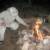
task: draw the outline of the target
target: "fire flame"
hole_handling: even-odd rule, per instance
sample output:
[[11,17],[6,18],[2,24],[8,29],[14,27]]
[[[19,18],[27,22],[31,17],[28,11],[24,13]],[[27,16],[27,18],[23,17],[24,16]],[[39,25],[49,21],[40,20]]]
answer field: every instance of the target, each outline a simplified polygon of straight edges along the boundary
[[43,40],[44,36],[44,34],[40,31],[40,27],[42,23],[41,21],[37,20],[34,24],[33,28],[32,29],[33,34],[34,32],[33,36],[35,39],[40,41]]

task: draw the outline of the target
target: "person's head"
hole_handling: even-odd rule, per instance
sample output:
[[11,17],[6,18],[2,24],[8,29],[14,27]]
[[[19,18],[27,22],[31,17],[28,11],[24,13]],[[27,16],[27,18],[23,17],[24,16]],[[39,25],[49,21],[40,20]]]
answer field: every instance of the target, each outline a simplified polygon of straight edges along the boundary
[[13,16],[18,15],[18,9],[17,9],[14,7],[10,7],[9,9],[11,13]]

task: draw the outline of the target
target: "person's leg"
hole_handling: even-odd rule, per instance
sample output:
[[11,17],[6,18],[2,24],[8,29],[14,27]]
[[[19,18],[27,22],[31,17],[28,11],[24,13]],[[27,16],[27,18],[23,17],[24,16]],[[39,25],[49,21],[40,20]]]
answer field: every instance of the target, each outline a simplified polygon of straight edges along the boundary
[[0,41],[4,41],[4,38],[6,27],[4,27],[0,26]]

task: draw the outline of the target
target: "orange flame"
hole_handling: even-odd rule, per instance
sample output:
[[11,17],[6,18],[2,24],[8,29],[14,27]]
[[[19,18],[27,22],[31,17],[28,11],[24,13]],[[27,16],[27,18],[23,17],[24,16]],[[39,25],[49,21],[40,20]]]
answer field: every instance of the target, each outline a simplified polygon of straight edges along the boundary
[[39,30],[41,24],[40,21],[36,21],[33,27],[32,32],[34,33],[33,36],[35,39],[40,41],[43,40],[44,36],[44,35],[40,30],[39,32],[40,28]]

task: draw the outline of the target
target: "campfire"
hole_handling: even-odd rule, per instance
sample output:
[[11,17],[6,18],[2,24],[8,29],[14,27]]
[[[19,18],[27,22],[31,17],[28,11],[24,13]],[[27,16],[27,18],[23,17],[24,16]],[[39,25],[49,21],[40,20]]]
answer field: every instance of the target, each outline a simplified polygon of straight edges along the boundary
[[[35,42],[39,41],[39,42],[44,40],[46,36],[45,37],[45,33],[40,30],[42,26],[42,21],[39,19],[37,19],[34,24],[32,28],[33,38],[34,39],[37,41]],[[49,35],[48,37],[50,37]]]
[[[40,50],[42,49],[43,50],[50,50],[49,46],[50,48],[50,36],[49,35],[45,35],[46,30],[44,33],[43,30],[41,31],[42,26],[43,22],[39,19],[36,19],[31,29],[24,29],[18,33],[22,34],[22,35],[21,34],[18,42],[19,44],[19,42],[22,43],[21,50],[37,50],[35,49]],[[21,36],[23,35],[23,37]],[[47,29],[47,31],[48,31],[48,30]],[[20,42],[20,40],[21,40],[21,41]]]

